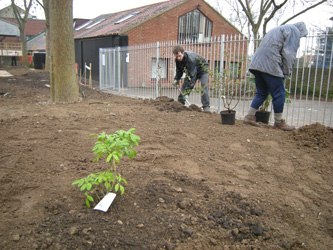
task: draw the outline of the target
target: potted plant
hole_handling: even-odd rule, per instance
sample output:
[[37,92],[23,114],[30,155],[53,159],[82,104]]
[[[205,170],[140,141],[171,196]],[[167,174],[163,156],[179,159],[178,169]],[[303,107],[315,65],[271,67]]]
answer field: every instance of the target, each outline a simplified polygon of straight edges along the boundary
[[272,95],[271,97],[270,93],[264,102],[256,113],[255,115],[257,123],[258,122],[260,122],[268,124],[271,112],[268,109],[272,100]]
[[[268,124],[271,112],[270,110],[269,112],[269,107],[272,101],[272,95],[271,97],[270,93],[255,115],[257,123],[258,122],[260,122]],[[289,104],[290,102],[291,104],[290,94],[289,90],[285,88],[285,103]]]
[[239,77],[240,75],[240,68],[236,69],[232,67],[230,63],[226,62],[227,68],[218,70],[220,69],[216,68],[213,72],[210,68],[206,68],[206,70],[211,77],[212,81],[211,80],[212,89],[217,93],[219,100],[223,100],[223,106],[225,109],[220,112],[221,117],[222,121],[222,124],[235,125],[235,117],[236,113],[235,109],[238,104],[240,100],[240,92],[242,83]]
[[240,85],[241,87],[240,81],[236,80],[226,80],[225,84],[223,89],[219,90],[221,91],[223,95],[221,97],[223,102],[223,106],[225,109],[220,112],[221,117],[222,121],[222,124],[234,125],[235,123],[235,119],[236,111],[235,109],[238,104],[240,100]]
[[[201,61],[201,65],[211,78],[211,85],[212,89],[216,94],[219,100],[222,100],[224,109],[220,113],[222,121],[222,124],[235,125],[235,116],[236,112],[235,109],[238,104],[240,100],[240,96],[242,84],[240,77],[241,73],[241,67],[237,67],[242,64],[240,60],[236,63],[232,64],[226,60],[225,64],[227,68],[220,69],[217,67],[213,70],[209,67],[205,66],[205,64]],[[198,93],[202,91],[204,87],[196,89],[192,91]],[[236,64],[237,68],[234,67]],[[224,53],[227,54],[227,52]],[[228,56],[225,57],[228,58]]]

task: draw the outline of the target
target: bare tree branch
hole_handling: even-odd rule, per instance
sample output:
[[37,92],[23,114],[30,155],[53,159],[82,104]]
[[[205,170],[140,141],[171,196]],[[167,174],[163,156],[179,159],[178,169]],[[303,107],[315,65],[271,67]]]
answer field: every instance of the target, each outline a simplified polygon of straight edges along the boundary
[[307,8],[293,16],[282,23],[282,25],[285,24],[291,20],[304,13],[311,9],[312,9],[318,6],[319,5],[323,4],[323,3],[327,2],[327,0],[323,0],[314,5]]
[[18,23],[20,34],[20,39],[22,50],[22,61],[23,65],[27,66],[28,65],[27,46],[27,41],[25,31],[25,27],[28,17],[30,9],[32,5],[32,0],[28,0],[24,0],[24,14],[25,15],[21,16],[20,12],[14,2],[14,0],[11,0],[12,4],[13,11],[16,19]]
[[38,0],[35,1],[44,9],[45,12],[45,8],[43,4]]
[[263,35],[267,34],[266,33],[266,28],[269,21],[275,16],[276,12],[284,6],[288,1],[289,0],[286,0],[279,5],[276,5],[275,1],[273,0],[272,2],[274,6],[274,8],[270,15],[266,18],[264,19],[263,28]]

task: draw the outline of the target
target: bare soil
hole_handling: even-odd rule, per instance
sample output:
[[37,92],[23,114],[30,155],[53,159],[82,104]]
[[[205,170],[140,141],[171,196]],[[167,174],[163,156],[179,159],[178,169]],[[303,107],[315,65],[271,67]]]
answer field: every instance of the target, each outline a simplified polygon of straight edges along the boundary
[[[222,125],[220,114],[201,112],[197,107],[187,108],[172,99],[164,97],[153,100],[133,99],[82,87],[81,102],[70,104],[50,104],[49,74],[45,72],[17,67],[6,69],[15,76],[0,78],[0,245],[0,249],[192,249],[333,249],[333,129],[319,124],[302,127],[293,132],[277,131],[267,124],[260,127],[245,126],[239,119],[234,125]],[[125,157],[120,161],[119,168],[127,183],[124,195],[117,195],[107,213],[86,208],[84,195],[72,182],[93,173],[108,169],[104,160],[92,164],[95,155],[91,152],[97,138],[89,138],[90,134],[111,133],[136,127],[136,134],[141,137],[140,145],[136,147],[137,155],[131,160]]]

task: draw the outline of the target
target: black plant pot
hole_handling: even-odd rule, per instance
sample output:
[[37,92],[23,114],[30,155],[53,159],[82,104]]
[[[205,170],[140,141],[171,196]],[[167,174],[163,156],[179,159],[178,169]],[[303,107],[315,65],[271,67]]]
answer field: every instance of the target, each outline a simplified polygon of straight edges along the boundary
[[222,121],[222,124],[230,125],[234,125],[235,123],[235,117],[236,111],[232,110],[231,110],[229,114],[228,110],[225,110],[220,112]]
[[270,116],[270,113],[272,112],[268,111],[257,111],[255,115],[256,118],[256,122],[261,122],[267,124],[268,124]]

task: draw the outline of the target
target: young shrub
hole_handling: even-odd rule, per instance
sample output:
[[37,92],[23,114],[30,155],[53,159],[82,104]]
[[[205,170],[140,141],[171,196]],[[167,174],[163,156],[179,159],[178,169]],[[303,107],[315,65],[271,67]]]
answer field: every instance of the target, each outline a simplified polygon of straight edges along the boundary
[[[205,65],[201,62],[204,69],[208,74],[211,78],[211,85],[212,89],[217,95],[217,97],[222,99],[224,108],[230,113],[232,111],[236,108],[240,100],[241,96],[242,85],[243,85],[241,77],[241,67],[243,60],[239,59],[235,65],[237,67],[233,67],[229,61],[226,61],[226,68],[221,68],[220,70],[217,66],[213,71],[210,67],[203,66]],[[226,50],[225,54],[228,55],[228,53]],[[228,58],[228,56],[225,57]]]
[[90,209],[90,202],[94,202],[96,197],[99,201],[108,193],[113,191],[116,192],[120,191],[121,196],[125,191],[122,183],[128,184],[127,182],[118,172],[117,165],[122,157],[129,155],[130,160],[137,154],[133,147],[139,145],[140,137],[134,134],[137,131],[133,128],[127,131],[120,130],[112,134],[107,134],[103,132],[98,135],[96,134],[90,136],[90,138],[97,137],[97,141],[92,149],[93,153],[97,155],[93,162],[97,162],[104,157],[110,168],[105,171],[100,172],[88,175],[87,177],[74,181],[71,185],[77,185],[86,197],[86,204]]

